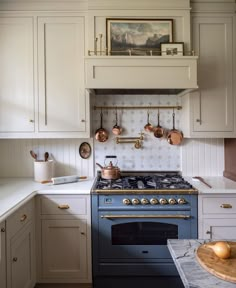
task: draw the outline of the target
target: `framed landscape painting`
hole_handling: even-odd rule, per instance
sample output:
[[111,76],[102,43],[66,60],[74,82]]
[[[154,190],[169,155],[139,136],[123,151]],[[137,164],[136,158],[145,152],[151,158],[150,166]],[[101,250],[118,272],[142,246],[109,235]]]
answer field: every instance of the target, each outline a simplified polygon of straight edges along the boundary
[[108,54],[113,55],[154,55],[152,54],[160,55],[160,44],[165,43],[172,42],[173,38],[173,19],[116,19],[106,18],[106,35]]

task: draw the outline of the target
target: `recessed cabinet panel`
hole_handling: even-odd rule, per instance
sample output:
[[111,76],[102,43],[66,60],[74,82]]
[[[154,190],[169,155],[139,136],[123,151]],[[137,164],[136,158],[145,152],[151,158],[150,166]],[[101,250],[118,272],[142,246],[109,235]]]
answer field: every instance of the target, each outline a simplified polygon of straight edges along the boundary
[[77,131],[84,132],[86,127],[85,123],[86,111],[84,83],[84,59],[84,17],[39,17],[38,24],[38,40],[39,90],[39,132],[75,132]]
[[31,287],[34,279],[32,279],[32,269],[34,269],[33,261],[32,248],[33,234],[31,225],[29,225],[26,230],[22,233],[17,234],[17,237],[14,237],[11,242],[10,259],[11,274],[9,283],[11,283],[9,287],[14,288],[26,288]]
[[216,17],[193,17],[193,43],[194,49],[199,57],[198,64],[198,77],[199,91],[190,96],[192,97],[193,121],[193,131],[197,132],[201,131],[220,132],[233,131],[234,127],[234,110],[232,72],[233,63],[232,59],[233,51],[233,27],[232,18]]
[[34,132],[34,91],[33,48],[33,19],[29,17],[2,17],[0,20],[0,98],[0,132]]
[[85,278],[88,276],[87,263],[86,244],[87,240],[86,233],[87,235],[86,226],[86,220],[58,220],[42,220],[42,273],[44,278],[64,279],[79,278]]

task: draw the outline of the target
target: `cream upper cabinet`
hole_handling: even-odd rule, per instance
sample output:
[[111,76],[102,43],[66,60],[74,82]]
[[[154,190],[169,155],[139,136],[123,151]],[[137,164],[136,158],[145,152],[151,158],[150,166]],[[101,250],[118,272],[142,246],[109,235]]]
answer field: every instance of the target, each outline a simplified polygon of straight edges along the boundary
[[6,249],[5,245],[6,243],[5,222],[1,223],[0,224],[0,287],[2,288],[6,288]]
[[234,18],[232,14],[217,14],[199,14],[192,16],[192,31],[193,49],[199,57],[198,64],[198,81],[199,89],[190,94],[186,95],[182,97],[183,111],[182,116],[183,130],[185,137],[236,137],[235,120],[235,95],[233,79],[233,74],[235,54],[234,40],[235,36],[234,29]]
[[21,133],[28,132],[34,132],[34,89],[33,44],[33,17],[5,17],[1,16],[0,19],[0,133],[11,133],[17,132]]
[[85,21],[84,17],[38,17],[38,63],[39,103],[39,133],[44,132],[69,132],[74,133],[82,132],[80,136],[88,136],[88,102],[86,102],[86,96],[84,86],[84,71]]

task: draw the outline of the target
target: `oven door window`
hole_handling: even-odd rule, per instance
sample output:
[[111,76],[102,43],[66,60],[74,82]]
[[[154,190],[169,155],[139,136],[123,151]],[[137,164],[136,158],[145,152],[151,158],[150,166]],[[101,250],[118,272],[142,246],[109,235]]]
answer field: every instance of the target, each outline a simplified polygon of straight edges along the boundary
[[116,224],[111,226],[112,245],[163,245],[167,244],[167,239],[178,239],[178,225],[165,223],[153,222],[132,222],[130,223]]

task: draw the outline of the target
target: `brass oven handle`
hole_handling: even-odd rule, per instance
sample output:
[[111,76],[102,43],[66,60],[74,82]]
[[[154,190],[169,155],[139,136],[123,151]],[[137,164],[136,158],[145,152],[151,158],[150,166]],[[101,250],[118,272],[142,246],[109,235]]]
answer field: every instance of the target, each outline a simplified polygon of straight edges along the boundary
[[185,219],[189,219],[192,217],[189,215],[142,215],[138,214],[140,215],[101,215],[101,218],[111,219],[124,218],[170,218]]
[[71,207],[67,204],[61,204],[63,205],[59,205],[58,208],[61,209],[68,209]]
[[221,204],[221,206],[219,207],[224,208],[232,208],[232,205],[230,204]]

